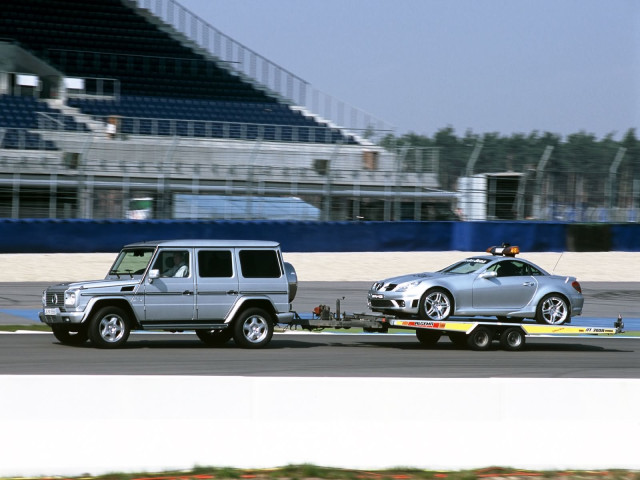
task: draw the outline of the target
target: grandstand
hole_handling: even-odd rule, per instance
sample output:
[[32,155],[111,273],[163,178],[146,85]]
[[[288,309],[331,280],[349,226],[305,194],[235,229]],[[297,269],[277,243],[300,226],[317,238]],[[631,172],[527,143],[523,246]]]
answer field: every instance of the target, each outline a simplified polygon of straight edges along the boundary
[[[242,56],[236,44],[174,2],[118,0],[4,0],[0,29],[0,218],[127,218],[131,203],[140,198],[152,198],[152,218],[172,218],[174,199],[200,195],[259,198],[270,197],[308,203],[320,211],[319,220],[350,220],[449,219],[453,194],[439,191],[435,172],[438,165],[438,149],[387,152],[365,138],[363,131],[339,125],[312,113],[302,100],[308,84],[260,57],[263,66],[258,69],[254,52],[248,52],[249,66],[224,58],[223,50]],[[204,40],[201,44],[183,33],[186,14]],[[376,131],[372,124],[366,125],[369,134]]]

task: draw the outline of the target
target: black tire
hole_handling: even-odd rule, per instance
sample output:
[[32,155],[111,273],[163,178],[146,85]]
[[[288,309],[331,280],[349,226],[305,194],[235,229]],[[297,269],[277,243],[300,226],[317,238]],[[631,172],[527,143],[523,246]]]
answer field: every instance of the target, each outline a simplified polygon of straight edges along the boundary
[[416,336],[419,342],[423,345],[428,346],[432,346],[436,344],[439,340],[441,336],[441,332],[427,329],[416,329]]
[[448,335],[449,339],[455,346],[460,347],[466,347],[467,345],[467,337],[466,333],[462,332],[449,332]]
[[563,296],[556,294],[549,294],[542,298],[537,307],[536,312],[536,321],[542,324],[557,325],[561,325],[570,319],[570,310],[567,301]]
[[520,350],[524,347],[525,343],[525,333],[521,328],[517,327],[510,327],[500,334],[500,344],[503,349],[509,351],[515,351]]
[[195,332],[199,339],[207,345],[210,346],[220,346],[228,342],[232,338],[233,334],[233,329],[229,327],[225,329],[206,330],[204,329],[197,329]]
[[480,351],[486,350],[490,348],[493,340],[493,332],[488,328],[483,326],[479,326],[474,329],[471,333],[467,335],[467,346],[473,350]]
[[257,349],[266,346],[270,341],[273,335],[274,327],[272,316],[261,308],[250,308],[241,313],[234,323],[233,330],[233,337],[236,344],[243,348]]
[[84,344],[88,339],[88,335],[87,330],[84,326],[80,326],[78,330],[72,331],[68,325],[55,324],[51,326],[55,338],[61,343],[65,345],[73,345],[75,346]]
[[442,289],[438,288],[434,288],[429,290],[421,297],[418,314],[421,319],[436,321],[445,321],[453,314],[454,308],[453,300],[449,293]]
[[123,346],[126,342],[129,336],[131,330],[129,317],[125,311],[118,307],[108,306],[100,309],[93,315],[89,323],[88,334],[90,340],[96,347],[103,348],[117,348]]

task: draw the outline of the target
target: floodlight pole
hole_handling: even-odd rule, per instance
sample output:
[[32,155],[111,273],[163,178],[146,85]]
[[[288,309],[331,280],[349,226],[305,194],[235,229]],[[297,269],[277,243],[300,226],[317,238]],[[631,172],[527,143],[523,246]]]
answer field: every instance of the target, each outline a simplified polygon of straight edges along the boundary
[[553,151],[554,147],[549,144],[545,149],[541,157],[536,170],[536,187],[534,199],[534,207],[533,211],[535,219],[541,219],[542,203],[542,183],[544,171]]
[[608,181],[606,187],[605,197],[607,200],[607,205],[609,209],[613,208],[615,203],[614,198],[614,193],[613,191],[617,175],[617,171],[623,159],[626,152],[626,147],[620,147],[617,152],[615,158],[610,166],[609,171]]
[[467,164],[466,169],[465,176],[469,177],[473,175],[474,168],[482,150],[484,142],[482,138],[479,138],[476,143]]

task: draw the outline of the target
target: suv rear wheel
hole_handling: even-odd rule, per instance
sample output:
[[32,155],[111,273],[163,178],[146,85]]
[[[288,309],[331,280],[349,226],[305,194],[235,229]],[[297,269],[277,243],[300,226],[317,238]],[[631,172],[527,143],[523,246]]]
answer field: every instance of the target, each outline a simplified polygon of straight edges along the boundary
[[273,335],[274,327],[272,316],[261,308],[250,308],[241,313],[234,323],[233,332],[233,338],[237,345],[244,348],[260,348],[266,346],[270,341]]
[[125,311],[118,307],[108,306],[100,309],[93,315],[89,323],[88,330],[88,334],[91,341],[95,346],[102,348],[116,348],[122,346],[127,340],[130,333],[129,318]]
[[225,329],[221,329],[209,330],[199,329],[195,332],[199,339],[207,345],[212,346],[219,346],[225,344],[233,335],[233,329],[229,327]]

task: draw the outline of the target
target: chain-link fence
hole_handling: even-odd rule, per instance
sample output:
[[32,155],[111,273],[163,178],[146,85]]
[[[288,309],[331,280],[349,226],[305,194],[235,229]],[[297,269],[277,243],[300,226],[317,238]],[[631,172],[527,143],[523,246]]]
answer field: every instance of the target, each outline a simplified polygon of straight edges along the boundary
[[[211,140],[193,137],[128,135],[111,139],[105,134],[71,132],[54,129],[55,122],[39,132],[42,148],[26,150],[22,144],[15,149],[0,149],[0,218],[24,218],[241,219],[345,220],[441,220],[454,218],[456,193],[439,190],[437,179],[438,149],[415,149],[411,151],[391,152],[372,145],[367,147],[361,145],[233,140]],[[54,141],[58,150],[43,148]]]
[[[132,135],[110,138],[105,134],[70,132],[55,128],[56,122],[44,122],[42,130],[18,133],[18,144],[0,150],[0,218],[174,219],[279,219],[313,221],[404,220],[529,220],[583,222],[638,222],[640,187],[636,163],[626,158],[624,149],[613,150],[610,162],[584,157],[579,163],[562,161],[546,148],[538,158],[500,170],[500,163],[483,166],[487,158],[454,160],[446,147],[374,146],[224,139],[213,140],[193,137]],[[0,129],[0,138],[12,132]]]

